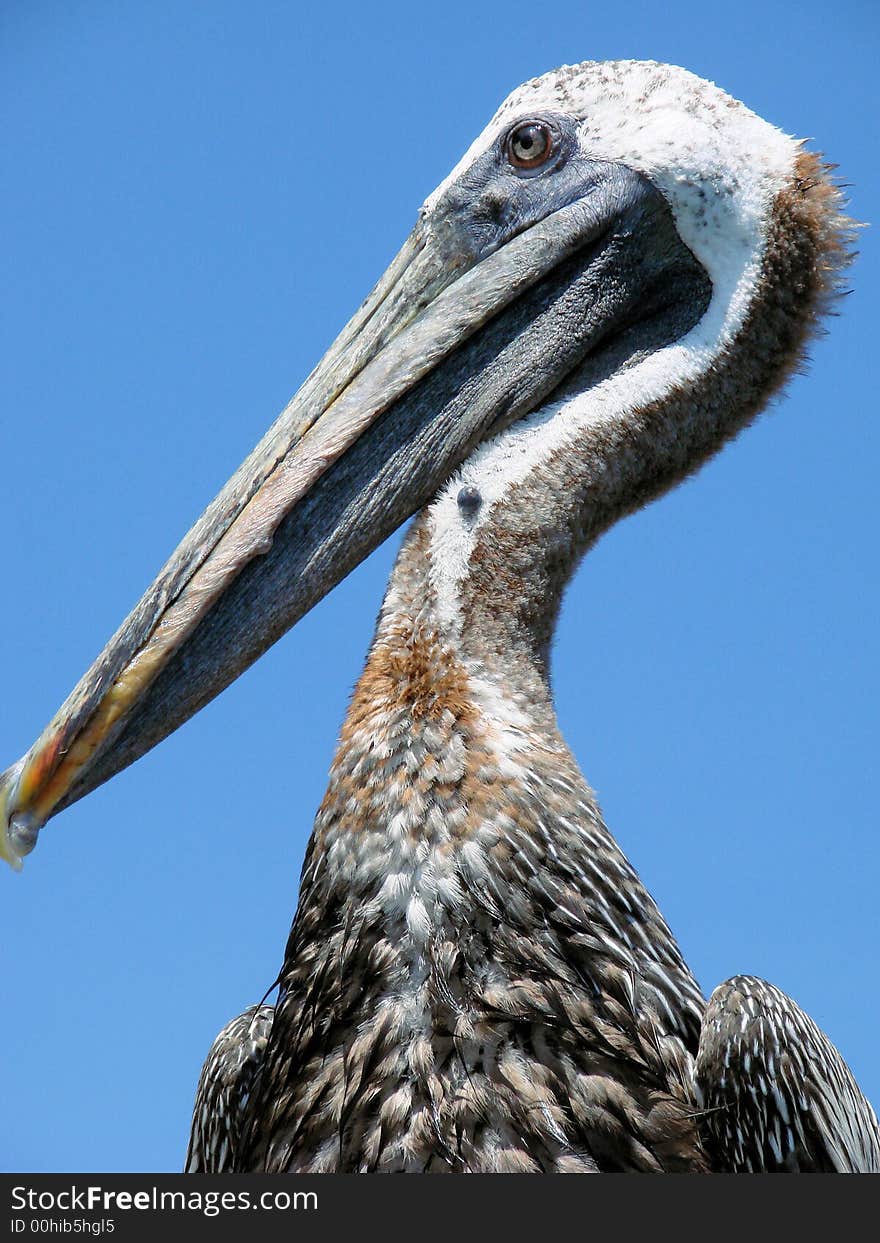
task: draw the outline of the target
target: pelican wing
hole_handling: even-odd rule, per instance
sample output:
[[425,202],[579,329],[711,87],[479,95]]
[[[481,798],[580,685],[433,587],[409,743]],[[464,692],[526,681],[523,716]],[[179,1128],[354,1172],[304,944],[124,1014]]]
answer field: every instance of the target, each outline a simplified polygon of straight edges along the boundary
[[215,1040],[202,1069],[197,1091],[185,1168],[186,1173],[236,1173],[236,1162],[246,1108],[263,1063],[263,1058],[274,1016],[274,1006],[253,1006],[227,1023]]
[[880,1131],[876,1116],[837,1049],[792,999],[770,984],[755,977],[737,976],[719,986],[710,998],[702,1026],[695,1075],[698,1101],[705,1111],[701,1124],[716,1170],[724,1172],[880,1172]]

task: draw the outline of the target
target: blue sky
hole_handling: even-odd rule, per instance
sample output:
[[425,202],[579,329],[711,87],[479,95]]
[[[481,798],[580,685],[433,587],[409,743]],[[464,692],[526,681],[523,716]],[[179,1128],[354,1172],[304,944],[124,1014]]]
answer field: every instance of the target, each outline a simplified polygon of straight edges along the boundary
[[[625,56],[673,61],[713,79],[779,126],[812,139],[839,165],[859,220],[877,219],[877,8],[867,0],[784,3],[475,3],[346,5],[6,0],[0,20],[6,185],[0,202],[3,272],[0,677],[0,768],[25,750],[201,510],[296,388],[395,253],[419,207],[514,85],[562,62]],[[879,248],[867,229],[840,314],[781,403],[694,480],[612,531],[585,562],[568,594],[555,649],[554,673],[560,722],[617,836],[659,903],[705,990],[738,971],[762,974],[796,997],[839,1045],[869,1095],[879,1104],[877,745],[878,677],[876,323]],[[294,909],[302,855],[351,687],[360,669],[396,545],[392,539],[228,692],[140,763],[51,823],[21,876],[0,873],[0,992],[5,1068],[0,1084],[0,1170],[177,1170],[183,1157],[197,1072],[216,1031],[273,981]]]

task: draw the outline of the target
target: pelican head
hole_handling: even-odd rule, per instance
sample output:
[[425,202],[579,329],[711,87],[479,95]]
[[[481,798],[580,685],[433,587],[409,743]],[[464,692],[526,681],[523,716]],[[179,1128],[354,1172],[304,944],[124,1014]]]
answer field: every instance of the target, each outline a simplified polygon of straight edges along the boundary
[[[435,498],[439,577],[450,601],[470,556],[509,492],[537,470],[567,495],[573,558],[612,520],[668,488],[748,422],[795,365],[845,252],[846,235],[836,192],[818,159],[715,86],[679,69],[645,61],[566,66],[517,88],[419,213],[415,227],[382,279],[283,413],[200,519],[31,749],[0,778],[0,854],[16,867],[47,820],[143,754],[223,689],[410,515]],[[455,504],[463,488],[471,488],[471,502]]]

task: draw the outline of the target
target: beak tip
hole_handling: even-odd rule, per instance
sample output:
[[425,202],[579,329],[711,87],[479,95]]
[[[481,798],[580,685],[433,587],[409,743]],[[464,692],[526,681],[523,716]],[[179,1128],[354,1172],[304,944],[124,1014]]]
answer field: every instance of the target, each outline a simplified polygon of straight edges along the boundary
[[17,791],[18,779],[22,766],[21,762],[0,775],[0,858],[6,861],[14,871],[21,871],[24,857],[32,851],[36,843],[41,825],[36,816],[15,809],[15,796]]

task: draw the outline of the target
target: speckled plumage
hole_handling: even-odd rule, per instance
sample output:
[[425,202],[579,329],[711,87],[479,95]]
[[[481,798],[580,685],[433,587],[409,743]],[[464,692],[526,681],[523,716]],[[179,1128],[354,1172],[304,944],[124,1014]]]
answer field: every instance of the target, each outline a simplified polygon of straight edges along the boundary
[[705,1145],[715,1163],[734,1172],[880,1172],[880,1130],[877,1119],[839,1053],[811,1019],[784,993],[761,979],[739,975],[717,988],[708,1002],[694,1074]]
[[214,1041],[211,1057],[205,1063],[196,1094],[190,1139],[184,1172],[199,1172],[210,1153],[211,1173],[234,1172],[241,1158],[241,1130],[255,1082],[261,1071],[267,1041],[274,1017],[274,1007],[267,1005],[251,1007],[227,1023]]
[[[529,106],[566,108],[582,121],[584,146],[595,143],[602,158],[630,159],[641,141],[645,171],[668,196],[677,227],[713,279],[713,300],[698,328],[663,351],[623,358],[614,376],[558,394],[558,399],[477,450],[415,522],[399,556],[364,673],[355,692],[304,864],[299,904],[279,978],[280,992],[260,1071],[243,1114],[234,1169],[279,1171],[699,1171],[728,1168],[729,1155],[702,1126],[694,1075],[705,1002],[667,926],[604,824],[595,799],[558,732],[549,685],[549,647],[563,589],[584,551],[610,524],[683,478],[747,424],[790,373],[834,286],[848,240],[837,194],[819,161],[708,84],[662,65],[567,68],[519,89],[426,206],[427,216],[471,158]],[[455,500],[464,484],[484,501],[465,512]],[[213,1169],[213,1154],[201,1149],[192,1168]],[[668,136],[682,133],[681,152]]]
[[606,830],[590,792],[557,732],[545,726],[550,709],[545,691],[542,713],[531,713],[526,688],[498,687],[500,714],[474,696],[465,667],[437,630],[427,578],[425,519],[414,528],[400,558],[369,662],[355,694],[305,865],[298,913],[290,939],[264,1078],[251,1115],[246,1158],[251,1167],[294,1170],[593,1169],[599,1157],[623,1168],[660,1168],[672,1135],[696,1137],[686,1113],[688,1057],[699,1027],[701,997],[662,918]]

